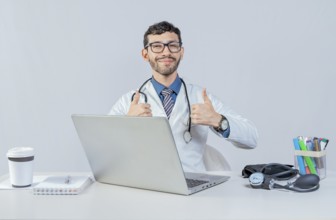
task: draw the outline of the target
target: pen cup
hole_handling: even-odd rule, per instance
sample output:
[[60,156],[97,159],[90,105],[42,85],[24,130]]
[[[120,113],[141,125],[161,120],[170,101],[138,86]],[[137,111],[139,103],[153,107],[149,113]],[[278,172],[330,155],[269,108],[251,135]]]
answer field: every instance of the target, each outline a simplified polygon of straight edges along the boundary
[[307,151],[295,150],[294,152],[294,156],[295,168],[298,169],[301,175],[310,174],[316,174],[322,179],[326,178],[326,150],[318,151]]

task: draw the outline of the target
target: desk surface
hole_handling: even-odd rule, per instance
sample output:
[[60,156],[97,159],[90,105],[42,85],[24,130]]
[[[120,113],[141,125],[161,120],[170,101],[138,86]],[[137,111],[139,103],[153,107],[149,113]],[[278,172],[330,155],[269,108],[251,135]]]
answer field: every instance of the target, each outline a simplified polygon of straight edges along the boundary
[[96,182],[79,195],[33,195],[32,190],[0,190],[0,219],[52,219],[147,219],[208,219],[277,219],[336,219],[336,215],[334,202],[336,194],[336,172],[328,172],[327,178],[321,181],[319,190],[311,193],[300,193],[278,190],[253,189],[248,185],[248,180],[243,178],[236,173],[230,173],[231,179],[225,183],[189,196],[185,196],[151,191],[118,186],[103,184]]

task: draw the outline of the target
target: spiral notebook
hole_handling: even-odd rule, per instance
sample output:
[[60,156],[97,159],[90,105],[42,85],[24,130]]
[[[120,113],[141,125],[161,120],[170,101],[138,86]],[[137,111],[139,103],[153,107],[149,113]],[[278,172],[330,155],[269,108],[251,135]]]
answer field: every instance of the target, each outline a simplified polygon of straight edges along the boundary
[[92,183],[94,181],[88,176],[50,176],[43,181],[38,184],[34,187],[33,188],[33,193],[36,195],[76,195],[80,193]]

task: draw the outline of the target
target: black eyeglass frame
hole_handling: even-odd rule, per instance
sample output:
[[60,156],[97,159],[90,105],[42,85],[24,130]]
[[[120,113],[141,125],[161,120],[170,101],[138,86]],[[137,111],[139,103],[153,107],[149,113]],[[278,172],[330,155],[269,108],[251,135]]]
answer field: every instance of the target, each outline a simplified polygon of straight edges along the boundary
[[[152,52],[155,53],[162,53],[164,50],[166,46],[170,52],[173,53],[177,53],[181,51],[182,47],[182,42],[179,42],[173,41],[171,42],[166,43],[158,42],[153,42],[146,45],[145,48],[146,50],[149,46],[150,47]],[[161,51],[159,52],[154,52],[152,48],[153,43],[154,44],[159,44],[163,45],[163,47]],[[173,43],[178,43],[179,45],[179,50],[174,52],[172,51],[171,50],[169,46],[169,45]]]

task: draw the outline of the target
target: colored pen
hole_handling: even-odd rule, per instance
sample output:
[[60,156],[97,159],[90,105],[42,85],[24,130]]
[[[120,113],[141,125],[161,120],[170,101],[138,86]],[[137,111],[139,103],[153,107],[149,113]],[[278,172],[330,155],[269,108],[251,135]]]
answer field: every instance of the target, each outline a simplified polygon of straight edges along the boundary
[[[302,156],[298,155],[297,158],[298,165],[300,173],[302,174],[306,174],[306,171],[304,161]],[[294,138],[293,141],[295,149],[295,150],[299,150],[300,151],[299,141],[298,138]]]
[[[312,174],[317,174],[313,161],[312,162],[311,157],[307,156],[304,156],[304,159],[307,164],[309,169]],[[299,141],[299,145],[302,151],[307,151],[307,148],[304,141],[302,137],[298,137]]]
[[[321,150],[321,148],[319,140],[317,137],[314,137],[313,141],[314,147],[314,151],[320,152]],[[321,169],[322,167],[323,169],[323,160],[322,162],[321,158],[316,157],[314,158],[317,166],[317,168]]]
[[323,145],[323,150],[325,150],[329,142],[329,140],[325,138],[320,138],[321,150]]

